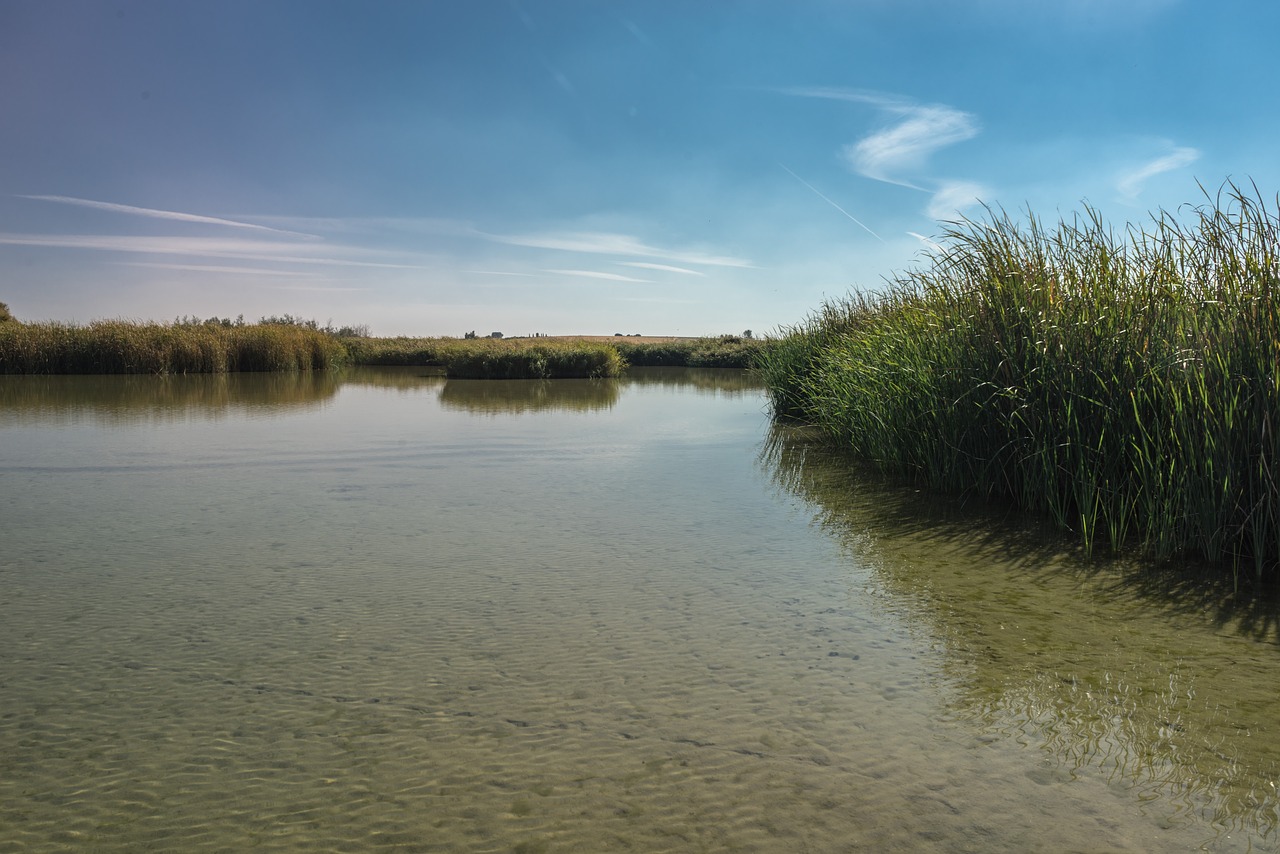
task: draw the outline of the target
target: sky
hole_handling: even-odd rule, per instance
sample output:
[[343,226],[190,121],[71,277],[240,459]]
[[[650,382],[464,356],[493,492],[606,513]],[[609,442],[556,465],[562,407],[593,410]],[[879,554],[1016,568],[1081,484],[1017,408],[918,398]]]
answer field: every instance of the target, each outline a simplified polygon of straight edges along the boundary
[[1253,184],[1269,200],[1280,190],[1280,109],[1273,53],[1280,40],[1280,3],[1263,0],[322,0],[0,0],[0,298],[20,321],[297,316],[336,326],[365,325],[374,335],[551,334],[701,335],[780,332],[848,293],[881,289],[888,278],[922,265],[949,220],[984,217],[984,205],[1055,222],[1090,205],[1116,226],[1206,200],[1228,180]]

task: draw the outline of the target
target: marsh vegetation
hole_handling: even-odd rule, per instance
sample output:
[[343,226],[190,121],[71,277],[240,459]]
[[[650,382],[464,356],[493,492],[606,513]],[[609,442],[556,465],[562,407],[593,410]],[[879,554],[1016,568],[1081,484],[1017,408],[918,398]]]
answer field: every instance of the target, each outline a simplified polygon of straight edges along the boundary
[[904,474],[934,489],[1003,498],[1048,516],[1080,536],[1085,548],[1135,545],[1156,558],[1191,553],[1261,576],[1274,573],[1280,557],[1280,491],[1276,473],[1280,450],[1280,213],[1257,194],[1229,185],[1202,206],[1155,214],[1148,223],[1115,231],[1094,209],[1050,227],[1032,215],[1021,222],[995,209],[983,220],[953,223],[923,267],[893,277],[884,291],[828,303],[765,353],[760,366],[777,414],[810,422],[883,470]]
[[511,379],[589,378],[616,377],[628,366],[750,367],[769,342],[730,336],[649,341],[540,336],[532,338],[371,337],[366,327],[332,327],[289,315],[265,318],[256,323],[245,323],[243,318],[180,318],[169,324],[121,320],[95,321],[86,325],[53,322],[20,324],[0,303],[0,374],[171,374],[309,370],[348,364],[378,366],[437,366],[456,378]]

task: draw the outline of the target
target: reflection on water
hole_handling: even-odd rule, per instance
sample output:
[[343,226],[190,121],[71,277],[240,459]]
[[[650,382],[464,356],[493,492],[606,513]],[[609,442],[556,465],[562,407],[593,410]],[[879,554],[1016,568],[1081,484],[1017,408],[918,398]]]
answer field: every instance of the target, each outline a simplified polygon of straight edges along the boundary
[[273,373],[232,373],[152,376],[126,375],[108,380],[101,376],[67,375],[33,375],[7,376],[0,386],[0,424],[51,423],[87,418],[109,423],[125,423],[143,420],[176,420],[191,416],[214,417],[240,411],[283,412],[321,405],[335,395],[340,385],[340,375],[329,371],[300,371]]
[[479,414],[515,414],[548,410],[587,412],[610,408],[617,402],[620,392],[619,381],[614,379],[532,380],[451,380],[446,381],[440,392],[439,400],[444,407]]
[[750,374],[710,370],[640,369],[612,382],[455,382],[418,368],[265,376],[0,379],[0,850],[71,850],[742,851],[1245,850],[1276,847],[1277,655],[1273,603],[1193,592],[1192,581],[1079,562],[1070,546],[998,514],[932,503],[863,475],[800,431],[769,427],[763,395]]
[[757,375],[750,371],[720,368],[658,368],[634,367],[627,370],[620,381],[629,385],[660,386],[684,391],[692,388],[700,392],[723,396],[738,396],[758,393],[764,388]]
[[333,398],[341,387],[364,387],[418,392],[428,387],[437,390],[442,405],[475,414],[511,414],[552,410],[588,412],[612,407],[626,386],[658,386],[723,395],[741,395],[760,390],[759,381],[749,372],[728,369],[632,368],[621,378],[589,380],[447,380],[439,368],[357,366],[331,371],[104,377],[76,375],[8,376],[0,386],[0,424],[56,423],[89,417],[106,423],[221,416],[242,410],[264,416],[323,404]]
[[946,646],[948,671],[959,677],[952,709],[957,718],[980,722],[996,735],[1036,747],[1054,762],[1051,773],[1072,776],[1090,767],[1131,788],[1141,800],[1174,804],[1173,821],[1185,812],[1207,820],[1217,827],[1275,843],[1280,813],[1280,711],[1275,688],[1280,675],[1280,640],[1274,629],[1278,609],[1274,591],[1238,592],[1215,568],[1136,566],[1117,560],[1082,561],[1073,544],[1021,517],[923,498],[917,490],[876,477],[804,429],[774,427],[761,455],[776,483],[814,505],[825,528],[834,534]]

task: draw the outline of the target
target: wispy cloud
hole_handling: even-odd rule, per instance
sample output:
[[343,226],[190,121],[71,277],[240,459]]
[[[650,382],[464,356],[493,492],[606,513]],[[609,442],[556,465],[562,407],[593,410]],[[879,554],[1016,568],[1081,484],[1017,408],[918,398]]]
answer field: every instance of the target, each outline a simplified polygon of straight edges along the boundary
[[841,87],[773,87],[771,91],[792,96],[844,101],[848,102],[868,104],[886,109],[904,109],[914,105],[915,101],[904,96],[872,90]]
[[704,277],[706,274],[702,272],[677,266],[645,262],[620,262],[620,266],[625,266],[643,269],[649,269],[657,271],[667,272]]
[[152,269],[161,269],[181,271],[240,274],[259,276],[312,277],[316,276],[313,272],[232,266],[167,263],[155,262],[131,262],[108,262],[120,266],[128,266]]
[[915,238],[924,244],[931,251],[940,253],[944,251],[944,247],[935,241],[928,237],[919,233],[912,231],[908,231],[907,234]]
[[286,233],[321,233],[351,235],[383,235],[390,232],[451,237],[487,238],[472,223],[446,218],[374,216],[347,217],[267,216],[254,215],[254,220],[269,224]]
[[620,19],[622,24],[637,41],[646,46],[651,46],[652,42],[648,35],[637,25],[632,21],[628,19]]
[[1140,194],[1146,181],[1159,174],[1183,168],[1196,161],[1201,155],[1197,149],[1189,147],[1175,147],[1169,154],[1148,162],[1122,177],[1117,184],[1117,189],[1126,199],[1133,200]]
[[290,285],[282,285],[271,288],[274,290],[300,291],[313,292],[357,292],[369,290],[368,288],[360,287],[332,286]]
[[188,213],[156,209],[57,195],[18,195],[22,198],[78,206],[109,212],[156,219],[232,227],[300,237],[308,239],[320,239],[315,235],[283,230],[261,225],[234,220]]
[[893,110],[901,118],[897,123],[845,147],[844,155],[855,171],[874,179],[911,187],[915,185],[906,179],[905,175],[918,173],[924,167],[929,156],[941,148],[973,138],[980,131],[976,120],[971,114],[942,105],[930,105]]
[[[421,265],[388,263],[336,257],[331,255],[345,248],[325,245],[191,237],[105,235],[61,235],[0,233],[0,245],[14,245],[99,251],[226,258],[281,263],[397,269],[422,269]],[[325,257],[303,254],[313,248],[326,252]]]
[[650,281],[618,274],[599,271],[567,269],[548,269],[543,272],[560,275],[589,278],[602,280],[635,283],[642,283]]
[[754,265],[747,260],[728,256],[715,255],[694,251],[666,249],[649,245],[632,236],[622,234],[602,232],[565,232],[519,235],[488,235],[489,239],[510,245],[593,254],[616,255],[660,258],[681,263],[705,266],[719,266],[741,268],[749,268]]
[[459,270],[461,274],[518,277],[526,277],[537,278],[538,274],[523,272],[484,270],[468,270]]
[[904,96],[867,90],[826,87],[785,87],[773,90],[792,96],[844,101],[874,106],[891,119],[888,126],[844,147],[843,156],[855,171],[867,177],[916,189],[927,189],[917,185],[915,177],[926,167],[928,157],[940,149],[975,137],[981,131],[977,116],[944,104],[923,104]]
[[990,189],[978,183],[963,181],[943,181],[933,195],[927,207],[928,216],[937,220],[947,220],[962,216],[966,209],[981,205],[984,200],[993,197]]

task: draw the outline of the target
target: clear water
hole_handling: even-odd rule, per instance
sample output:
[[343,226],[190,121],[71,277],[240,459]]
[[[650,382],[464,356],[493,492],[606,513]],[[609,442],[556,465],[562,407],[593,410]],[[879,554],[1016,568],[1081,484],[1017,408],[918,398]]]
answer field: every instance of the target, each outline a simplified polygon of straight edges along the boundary
[[1276,848],[1280,662],[1272,604],[1225,599],[1196,579],[1081,562],[1053,540],[984,512],[935,505],[867,477],[799,432],[770,427],[762,392],[739,372],[647,370],[618,381],[463,382],[393,369],[321,374],[203,377],[0,377],[0,852],[76,850],[455,851],[1244,851]]

